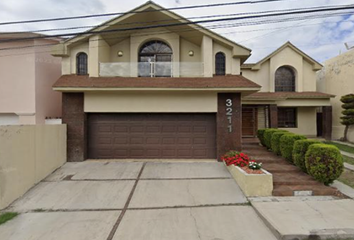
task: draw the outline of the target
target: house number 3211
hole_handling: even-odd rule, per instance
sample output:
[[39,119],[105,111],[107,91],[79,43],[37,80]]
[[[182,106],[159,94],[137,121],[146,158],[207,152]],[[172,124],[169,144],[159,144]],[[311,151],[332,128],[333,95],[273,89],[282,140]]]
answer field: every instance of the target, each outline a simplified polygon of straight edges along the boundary
[[230,132],[231,134],[233,130],[232,128],[233,112],[233,107],[232,109],[233,104],[232,99],[227,99],[226,102],[226,115],[228,122],[228,126],[227,126],[229,134]]

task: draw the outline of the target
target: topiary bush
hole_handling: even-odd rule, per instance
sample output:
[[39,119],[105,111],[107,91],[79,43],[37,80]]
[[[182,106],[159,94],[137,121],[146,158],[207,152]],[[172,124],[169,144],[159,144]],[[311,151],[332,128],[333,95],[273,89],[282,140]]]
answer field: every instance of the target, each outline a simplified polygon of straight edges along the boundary
[[293,160],[294,164],[304,171],[306,174],[307,172],[307,170],[305,160],[305,156],[308,149],[311,145],[316,144],[321,144],[321,142],[316,140],[312,140],[306,139],[304,140],[299,140],[295,141],[293,149]]
[[343,163],[343,158],[338,148],[334,146],[330,145],[322,144],[314,144],[309,147],[307,152],[305,156],[305,161],[307,170],[309,174],[317,180],[327,185],[331,184],[335,180],[342,174],[344,168]]
[[354,94],[347,94],[349,95],[342,96],[340,100],[343,103],[342,108],[344,109],[342,112],[343,116],[341,118],[341,124],[346,126],[345,127],[343,141],[347,141],[349,139],[347,138],[349,127],[353,125],[354,125]]
[[265,146],[269,149],[271,149],[271,140],[272,134],[276,132],[281,131],[281,130],[270,128],[268,130],[267,128],[264,134],[264,138]]
[[272,134],[271,141],[271,149],[275,154],[280,155],[281,155],[280,146],[280,138],[285,134],[290,133],[286,131],[277,131],[279,132],[275,132]]
[[257,132],[257,136],[260,141],[260,142],[264,147],[265,145],[264,138],[264,134],[267,129],[258,129]]
[[306,139],[306,137],[302,135],[299,135],[291,133],[286,133],[288,134],[284,134],[280,139],[280,147],[281,155],[288,161],[293,163],[292,154],[295,141],[300,140]]

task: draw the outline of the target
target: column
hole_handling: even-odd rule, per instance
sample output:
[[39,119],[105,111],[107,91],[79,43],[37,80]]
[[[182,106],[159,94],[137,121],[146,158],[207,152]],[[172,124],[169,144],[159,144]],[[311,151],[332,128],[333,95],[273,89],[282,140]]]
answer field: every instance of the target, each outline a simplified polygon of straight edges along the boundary
[[217,124],[217,156],[218,160],[227,152],[231,150],[242,151],[242,120],[241,113],[242,115],[241,98],[241,93],[218,93],[218,101]]
[[323,137],[327,140],[331,140],[332,136],[332,106],[324,106],[323,108],[322,106],[323,115],[322,119],[323,133]]
[[270,121],[269,127],[272,128],[278,128],[278,108],[276,104],[272,104],[270,105],[269,106],[269,123]]
[[67,162],[76,162],[85,161],[87,154],[87,116],[84,110],[84,93],[63,93],[62,98],[62,122],[67,125]]

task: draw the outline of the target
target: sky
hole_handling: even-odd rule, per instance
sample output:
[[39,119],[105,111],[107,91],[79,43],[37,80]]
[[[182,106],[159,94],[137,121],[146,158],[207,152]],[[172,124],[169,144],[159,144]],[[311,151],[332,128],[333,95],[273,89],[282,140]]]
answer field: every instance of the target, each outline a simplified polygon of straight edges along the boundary
[[[345,43],[354,47],[354,15],[348,14],[338,16],[315,19],[284,22],[276,22],[265,24],[249,25],[253,20],[248,21],[247,26],[236,26],[212,29],[216,32],[240,44],[252,49],[252,55],[247,62],[249,63],[258,61],[288,41],[290,41],[302,50],[318,61],[322,62],[346,51]],[[120,12],[128,11],[146,2],[145,0],[55,0],[16,0],[12,1],[0,1],[0,22],[16,21],[58,17],[67,17],[81,15]],[[285,0],[281,2],[239,5],[199,9],[179,10],[174,12],[187,18],[209,15],[243,13],[263,11],[323,6],[354,4],[354,0]],[[99,24],[111,18],[103,17],[97,18],[27,24],[0,26],[0,32],[11,31],[30,31],[42,29],[94,25]],[[156,0],[154,2],[166,8],[182,6],[207,4],[231,2],[236,2],[240,0]],[[49,34],[54,34],[60,32],[50,32]],[[204,26],[214,25],[210,23]]]

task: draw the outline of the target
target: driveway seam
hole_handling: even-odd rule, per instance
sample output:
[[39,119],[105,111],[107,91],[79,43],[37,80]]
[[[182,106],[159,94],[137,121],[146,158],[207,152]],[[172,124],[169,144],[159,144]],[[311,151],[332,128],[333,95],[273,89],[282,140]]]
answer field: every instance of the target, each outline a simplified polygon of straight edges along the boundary
[[126,210],[134,210],[132,211],[141,210],[157,210],[170,209],[174,209],[193,208],[201,208],[214,207],[218,207],[237,206],[251,206],[249,202],[244,202],[246,203],[235,203],[217,204],[213,204],[197,205],[193,205],[187,206],[189,205],[179,206],[174,206],[156,207],[152,207],[134,208],[129,208]]
[[144,169],[147,163],[145,161],[142,166],[140,171],[136,179],[132,189],[130,193],[123,209],[112,229],[108,237],[107,236],[107,240],[112,240],[127,210],[134,193],[141,176]]

